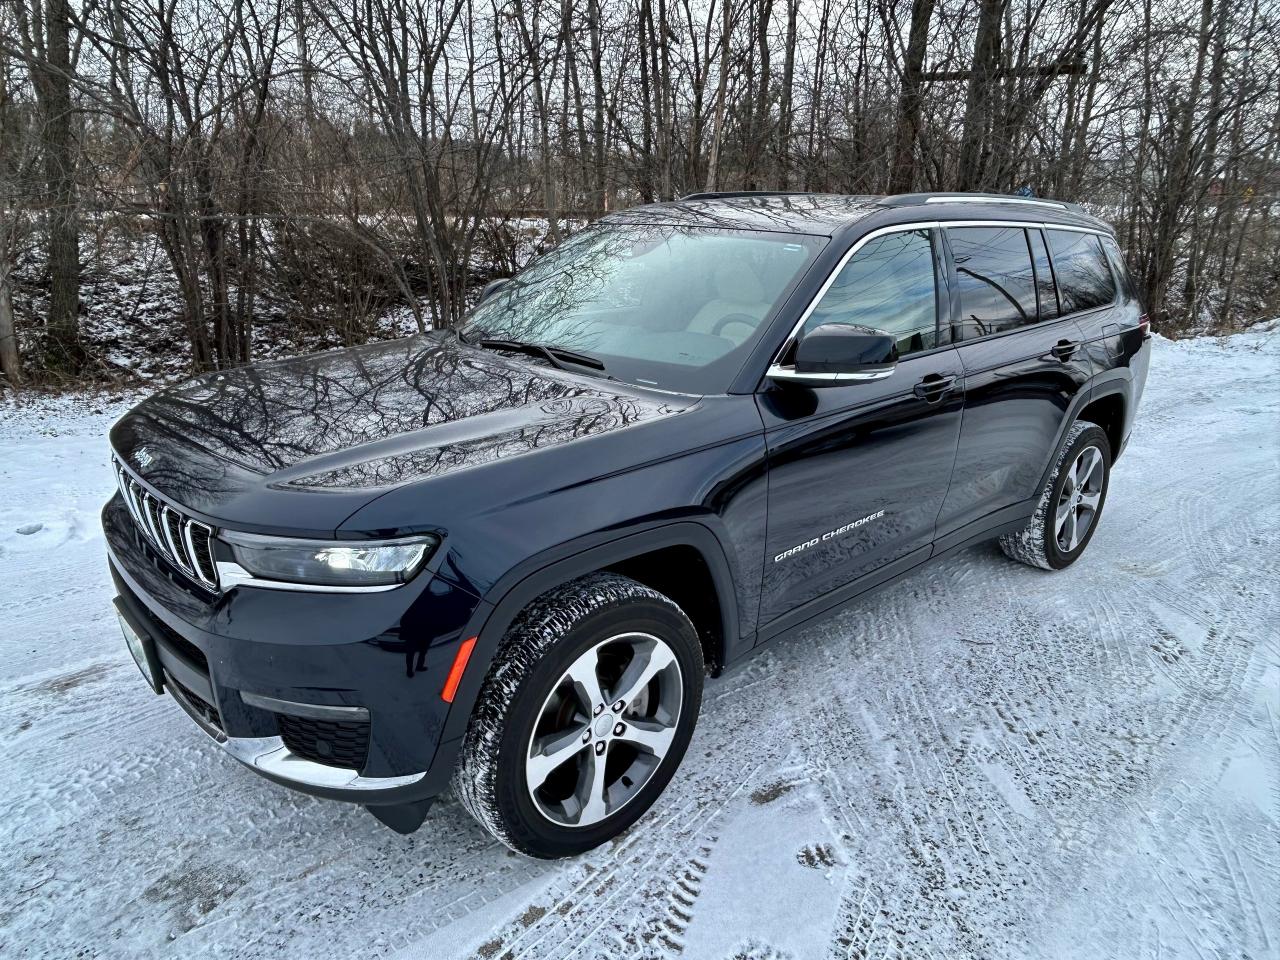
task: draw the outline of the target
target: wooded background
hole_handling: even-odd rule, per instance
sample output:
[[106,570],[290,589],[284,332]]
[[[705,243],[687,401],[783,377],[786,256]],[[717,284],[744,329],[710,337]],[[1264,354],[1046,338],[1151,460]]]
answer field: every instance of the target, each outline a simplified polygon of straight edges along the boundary
[[706,189],[784,189],[876,194],[920,190],[987,190],[1078,200],[1115,225],[1152,318],[1165,334],[1220,332],[1280,311],[1280,7],[1267,0],[592,0],[0,0],[0,367],[12,385],[126,378],[135,364],[115,348],[124,335],[197,371],[295,350],[456,323],[483,281],[513,271],[541,245],[607,211]]

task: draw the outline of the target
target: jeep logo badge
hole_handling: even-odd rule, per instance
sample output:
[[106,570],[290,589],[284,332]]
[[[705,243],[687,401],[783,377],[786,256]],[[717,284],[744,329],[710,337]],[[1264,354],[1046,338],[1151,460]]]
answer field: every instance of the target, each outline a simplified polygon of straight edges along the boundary
[[145,446],[143,446],[134,451],[132,455],[140,468],[147,468],[152,464],[154,459]]

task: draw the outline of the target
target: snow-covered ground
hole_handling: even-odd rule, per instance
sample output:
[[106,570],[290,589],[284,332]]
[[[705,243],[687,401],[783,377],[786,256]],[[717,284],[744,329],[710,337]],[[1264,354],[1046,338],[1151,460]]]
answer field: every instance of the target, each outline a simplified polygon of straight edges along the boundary
[[709,686],[696,738],[675,781],[650,813],[620,841],[575,860],[552,864],[523,859],[488,839],[451,800],[438,803],[421,832],[401,838],[357,808],[308,799],[262,781],[212,746],[170,699],[148,695],[116,629],[96,510],[112,488],[104,435],[121,404],[60,401],[0,409],[0,855],[0,956],[398,957],[727,957],[1198,958],[1280,957],[1280,332],[1157,345],[1133,445],[1117,466],[1103,523],[1081,563],[1053,575],[1008,562],[992,545],[969,550],[816,625]]

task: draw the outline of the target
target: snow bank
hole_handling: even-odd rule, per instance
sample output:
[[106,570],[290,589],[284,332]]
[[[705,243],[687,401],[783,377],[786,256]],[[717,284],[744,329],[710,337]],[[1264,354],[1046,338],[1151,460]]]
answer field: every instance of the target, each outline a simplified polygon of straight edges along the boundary
[[1056,575],[1010,563],[993,546],[973,548],[829,618],[709,686],[698,730],[682,769],[654,810],[616,844],[555,865],[521,859],[484,835],[453,801],[438,803],[421,832],[401,838],[356,808],[304,798],[261,780],[212,747],[171,701],[148,694],[117,632],[96,512],[113,486],[104,435],[125,401],[64,399],[0,407],[0,766],[4,771],[0,954],[6,957],[112,956],[341,957],[722,957],[1215,958],[1274,955],[1280,936],[1280,506],[1280,334],[1271,328],[1220,340],[1156,341],[1149,385],[1131,447],[1118,464],[1102,524],[1082,562]]

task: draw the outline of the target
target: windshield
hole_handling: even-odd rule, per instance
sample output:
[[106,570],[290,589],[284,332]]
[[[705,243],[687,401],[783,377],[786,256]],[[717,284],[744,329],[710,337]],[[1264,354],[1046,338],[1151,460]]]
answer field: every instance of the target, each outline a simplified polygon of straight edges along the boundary
[[765,321],[826,240],[809,236],[662,225],[613,223],[588,228],[542,256],[475,309],[462,329],[463,338],[515,340],[590,354],[605,364],[602,374],[638,384],[687,393],[724,393],[763,329]]

